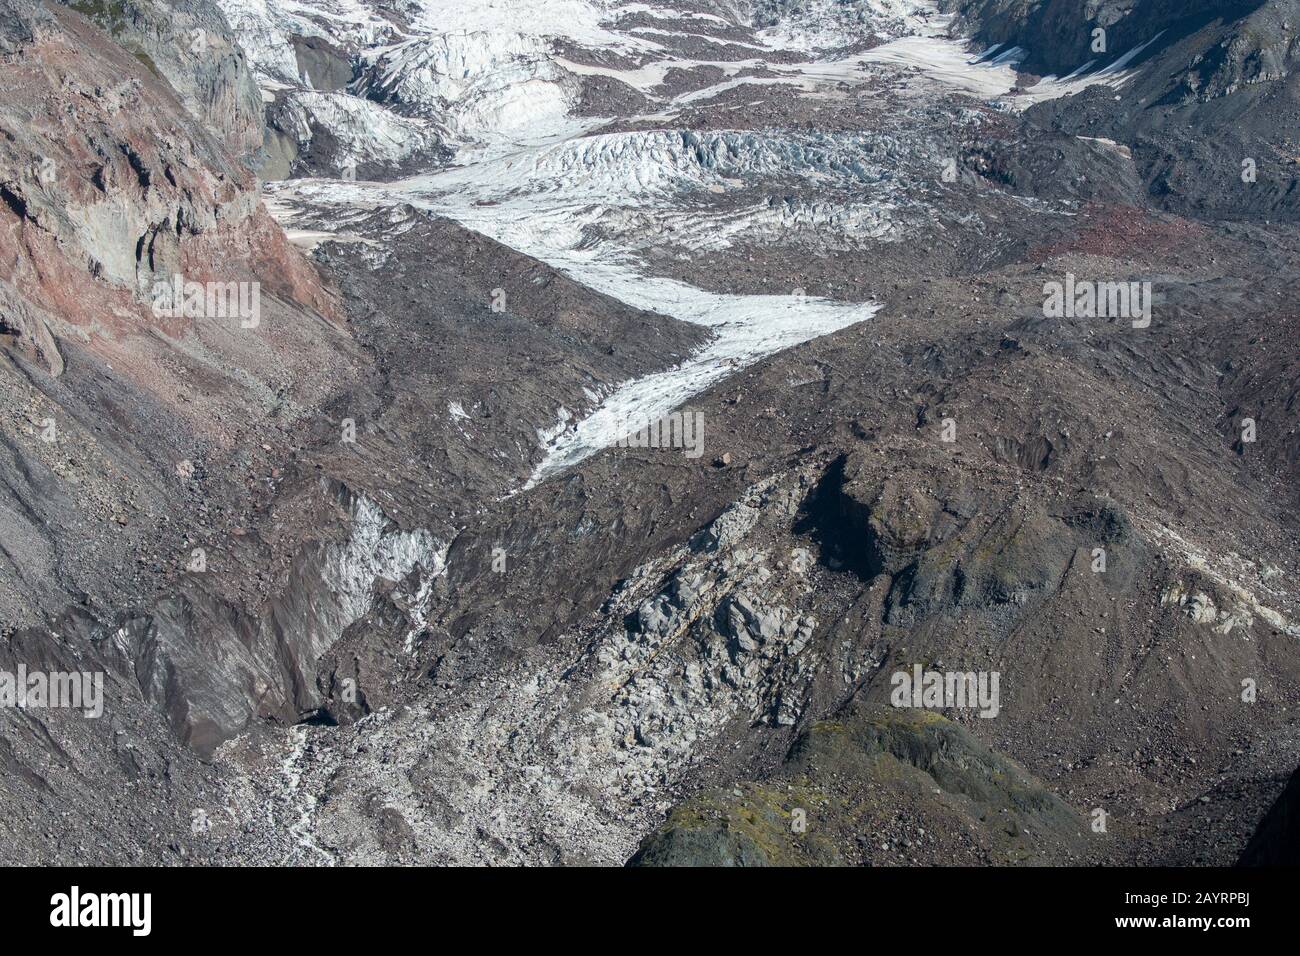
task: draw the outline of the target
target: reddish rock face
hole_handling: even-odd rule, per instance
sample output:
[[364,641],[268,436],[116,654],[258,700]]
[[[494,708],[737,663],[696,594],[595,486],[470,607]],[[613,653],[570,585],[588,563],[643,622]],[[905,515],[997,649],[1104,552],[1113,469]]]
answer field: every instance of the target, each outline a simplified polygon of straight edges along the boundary
[[[0,619],[22,626],[79,602],[91,608],[117,607],[144,583],[154,562],[136,567],[143,541],[165,552],[208,518],[177,474],[178,465],[193,458],[242,497],[246,466],[229,467],[276,437],[319,409],[355,371],[358,351],[339,321],[334,295],[265,211],[254,174],[181,105],[168,85],[78,13],[56,5],[0,0],[0,317],[0,399],[12,412],[2,429],[17,458],[3,497],[13,516],[3,527],[19,572],[0,583]],[[156,308],[157,291],[179,281],[225,298],[216,311]],[[252,300],[258,312],[250,321],[228,307]]]
[[[259,282],[262,293],[291,308],[333,316],[330,298],[312,267],[290,246],[262,207],[255,176],[183,109],[167,85],[74,12],[36,7],[15,10],[19,37],[8,42],[2,56],[5,83],[0,92],[0,200],[0,277],[12,309],[23,317],[7,330],[20,348],[56,375],[63,369],[52,339],[75,337],[106,358],[123,359],[142,350],[121,348],[124,340],[143,334],[153,343],[206,333],[191,320],[162,317],[152,307],[152,291],[178,274],[194,282]],[[153,372],[140,383],[161,385]]]

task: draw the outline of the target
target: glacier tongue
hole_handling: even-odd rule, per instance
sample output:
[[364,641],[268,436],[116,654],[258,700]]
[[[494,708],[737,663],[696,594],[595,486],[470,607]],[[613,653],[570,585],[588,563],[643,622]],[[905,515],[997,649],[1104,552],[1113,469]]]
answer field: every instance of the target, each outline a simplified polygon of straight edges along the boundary
[[[351,88],[399,115],[387,125],[374,116],[374,135],[392,155],[411,149],[404,122],[436,119],[458,147],[456,165],[390,185],[303,180],[274,190],[287,211],[295,198],[343,210],[407,203],[454,220],[559,269],[580,283],[632,305],[711,328],[711,345],[679,366],[624,384],[586,408],[568,412],[539,438],[544,454],[532,484],[573,464],[764,356],[872,317],[878,306],[808,297],[792,289],[789,295],[726,295],[647,273],[641,253],[718,248],[815,230],[823,244],[896,240],[915,217],[934,216],[898,188],[899,169],[932,159],[876,133],[645,129],[590,135],[606,121],[574,115],[586,82],[616,80],[663,111],[635,118],[639,124],[671,122],[678,111],[744,84],[785,84],[822,97],[883,72],[910,83],[937,84],[985,99],[1005,96],[1017,82],[1010,57],[984,62],[943,33],[950,20],[926,0],[758,0],[688,17],[667,4],[580,0],[412,0],[392,22],[357,0],[220,0],[245,17],[268,83],[283,77],[284,67],[269,34],[302,26],[353,52],[359,73]],[[697,70],[721,79],[674,94],[665,84],[670,74]],[[342,129],[371,121],[369,112],[335,110]],[[749,38],[735,47],[702,33],[710,27]],[[685,57],[682,38],[703,50],[700,60]],[[329,100],[304,99],[321,114]],[[894,38],[864,51],[862,40]],[[668,25],[682,25],[675,46]]]
[[528,486],[577,463],[676,408],[706,388],[773,353],[870,318],[879,309],[875,304],[839,302],[792,292],[788,295],[739,295],[710,292],[677,280],[645,276],[635,252],[615,238],[588,242],[588,229],[601,221],[612,202],[628,207],[671,206],[686,188],[723,189],[740,174],[801,174],[860,186],[876,176],[862,160],[854,138],[794,138],[768,134],[647,131],[542,143],[528,147],[483,149],[462,166],[392,184],[304,182],[293,187],[297,197],[323,204],[361,205],[406,202],[447,217],[551,265],[589,287],[633,306],[709,327],[716,337],[702,352],[673,368],[622,384],[582,418],[565,415],[541,437],[544,455]]
[[426,161],[431,164],[446,149],[445,144],[451,137],[448,131],[432,120],[402,117],[374,102],[343,93],[294,90],[287,94],[285,115],[291,119],[299,141],[305,149],[311,142],[318,128],[325,128],[334,137],[332,163],[340,171],[368,164],[395,167],[407,162]]
[[[674,280],[642,278],[631,272],[606,269],[594,283],[590,273],[583,278],[589,285],[626,302],[712,327],[718,336],[706,349],[676,367],[625,383],[608,396],[593,412],[545,443],[545,456],[525,487],[529,487],[571,466],[683,406],[692,396],[768,355],[871,318],[880,308],[874,304],[856,304],[802,296],[719,295]],[[703,439],[708,442],[706,421]]]
[[645,276],[631,250],[616,239],[587,242],[588,228],[600,221],[612,203],[632,207],[673,206],[685,189],[724,190],[739,176],[790,174],[832,178],[858,186],[877,177],[863,160],[857,138],[812,137],[804,139],[765,134],[730,132],[651,131],[578,138],[499,153],[484,152],[478,162],[388,187],[414,204],[434,211],[552,265],[591,288],[637,307],[709,327],[716,337],[706,349],[676,367],[622,384],[587,415],[543,435],[544,457],[529,481],[528,487],[592,455],[650,421],[658,420],[713,384],[775,352],[868,319],[879,309],[876,304],[840,302],[803,295],[741,295],[713,293],[677,280]]

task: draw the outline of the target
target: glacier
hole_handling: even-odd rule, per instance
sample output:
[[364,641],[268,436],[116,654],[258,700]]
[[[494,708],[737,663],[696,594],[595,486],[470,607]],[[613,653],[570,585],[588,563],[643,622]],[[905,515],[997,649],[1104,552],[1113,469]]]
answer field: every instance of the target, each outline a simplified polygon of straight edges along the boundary
[[[333,209],[339,222],[358,212],[406,203],[452,220],[554,267],[578,282],[631,305],[704,326],[713,334],[710,343],[687,362],[620,386],[583,409],[559,411],[556,424],[538,434],[541,456],[529,486],[618,441],[620,423],[657,419],[717,382],[773,353],[871,318],[879,305],[811,297],[793,289],[787,295],[728,295],[653,273],[642,254],[655,243],[680,250],[719,249],[737,242],[816,231],[830,245],[903,238],[910,217],[932,216],[897,183],[898,146],[881,135],[673,129],[678,111],[744,85],[788,84],[796,94],[830,95],[884,72],[904,84],[937,85],[1012,109],[1095,82],[1122,83],[1128,58],[1104,74],[1049,79],[1021,97],[1014,66],[1022,50],[995,50],[979,56],[946,34],[951,20],[927,0],[863,0],[855,4],[762,0],[747,7],[751,41],[731,46],[706,30],[740,26],[741,8],[727,8],[728,17],[653,4],[587,0],[409,0],[400,16],[357,0],[220,0],[233,22],[251,36],[250,58],[268,92],[301,81],[285,59],[291,30],[324,37],[353,56],[356,76],[347,93],[367,105],[350,111],[318,93],[301,93],[300,108],[338,124],[350,155],[392,164],[410,156],[433,131],[455,148],[455,160],[441,168],[392,183],[300,179],[268,187],[277,215],[291,226],[302,209]],[[583,82],[595,77],[617,80],[646,98],[654,111],[640,119],[659,128],[602,133],[606,120],[576,112]],[[819,200],[763,201],[746,188],[788,180],[817,181]],[[673,95],[662,86],[672,71],[703,68],[722,74],[719,81]],[[684,37],[709,41],[733,58],[681,56],[672,45]],[[299,229],[315,241],[327,230]],[[885,41],[862,49],[866,36]]]

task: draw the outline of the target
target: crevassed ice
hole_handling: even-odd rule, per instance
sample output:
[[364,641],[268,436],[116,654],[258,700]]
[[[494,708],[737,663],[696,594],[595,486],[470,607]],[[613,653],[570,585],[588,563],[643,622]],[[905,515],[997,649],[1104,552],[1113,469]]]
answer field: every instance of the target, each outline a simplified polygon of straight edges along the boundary
[[397,45],[365,52],[358,92],[390,104],[405,112],[436,116],[464,140],[488,139],[530,128],[545,127],[566,116],[578,97],[578,81],[551,57],[549,43],[539,36],[494,32],[468,32],[415,38]]
[[896,36],[927,28],[931,16],[937,17],[934,4],[925,0],[857,0],[851,4],[838,0],[755,0],[753,6],[763,22],[776,21],[774,25],[761,31],[760,37],[774,47],[812,52],[846,46],[873,36]]
[[299,126],[298,135],[304,144],[312,138],[311,124],[329,129],[338,142],[338,160],[341,165],[375,162],[395,164],[414,156],[435,150],[448,138],[446,131],[431,121],[408,118],[396,115],[379,104],[343,93],[302,90],[289,95],[291,113]]
[[580,137],[556,143],[468,157],[462,166],[408,181],[408,190],[428,192],[472,192],[476,200],[508,201],[513,197],[529,198],[530,206],[575,201],[633,206],[672,206],[681,192],[699,188],[719,192],[751,182],[781,178],[811,179],[822,185],[856,189],[878,185],[887,188],[898,165],[898,144],[888,137],[871,134],[792,134],[774,132],[653,130]]
[[653,131],[593,137],[483,154],[483,160],[394,184],[309,183],[298,186],[298,193],[317,202],[372,205],[377,201],[407,202],[453,219],[508,246],[538,258],[586,286],[628,304],[710,328],[715,337],[705,349],[677,367],[621,384],[580,419],[565,409],[537,435],[546,455],[530,479],[529,486],[583,459],[675,409],[706,388],[773,353],[871,318],[879,308],[873,303],[848,303],[801,295],[732,295],[710,292],[676,280],[646,276],[635,251],[616,237],[589,243],[588,228],[604,219],[612,202],[627,208],[674,208],[684,188],[734,184],[736,175],[806,175],[858,186],[880,177],[864,156],[875,145],[856,135],[787,137],[744,132],[692,133]]
[[[367,72],[359,86],[404,112],[437,111],[472,148],[462,148],[456,167],[389,186],[317,183],[296,188],[315,200],[372,209],[376,202],[405,202],[437,212],[557,268],[579,282],[635,306],[707,326],[715,333],[711,345],[678,367],[626,383],[604,397],[585,418],[563,418],[538,433],[547,455],[531,481],[537,482],[687,401],[696,393],[767,355],[870,317],[878,306],[795,296],[737,296],[712,293],[673,280],[647,278],[630,228],[690,223],[684,196],[694,190],[724,193],[750,183],[801,177],[856,194],[853,204],[868,212],[853,216],[835,203],[763,210],[732,203],[728,208],[707,207],[715,244],[803,223],[878,236],[888,235],[899,194],[888,174],[890,144],[885,137],[819,136],[726,131],[699,133],[667,130],[587,136],[596,121],[571,118],[576,72],[603,73],[651,91],[670,67],[697,64],[667,55],[651,33],[621,33],[610,27],[616,12],[638,6],[592,0],[411,0],[409,33],[366,52]],[[741,63],[728,64],[723,85],[789,80],[805,87],[861,79],[864,70],[917,69],[922,80],[988,98],[1006,95],[1017,81],[1009,55],[981,62],[961,43],[941,36],[948,22],[928,0],[866,0],[849,8],[822,0],[760,0],[758,6],[775,9],[787,29],[759,35],[768,45],[831,49],[861,39],[860,23],[874,30],[914,33],[865,52],[822,62],[769,65],[782,76],[737,77]],[[318,20],[314,30],[371,30],[365,6],[352,0],[318,0],[335,18]],[[634,56],[599,67],[560,60],[553,51],[552,38]],[[307,10],[295,0],[265,0],[279,10]],[[220,0],[228,6],[254,6],[263,0]],[[690,248],[690,236],[666,244]]]
[[567,180],[582,178],[581,189],[592,195],[626,198],[630,192],[667,192],[695,186],[708,186],[738,176],[828,176],[857,183],[879,179],[882,171],[866,162],[877,143],[867,136],[828,136],[815,134],[799,138],[760,132],[664,130],[608,134],[582,138],[543,150],[530,164],[515,163],[503,171],[503,178],[514,178],[520,188],[553,189]]

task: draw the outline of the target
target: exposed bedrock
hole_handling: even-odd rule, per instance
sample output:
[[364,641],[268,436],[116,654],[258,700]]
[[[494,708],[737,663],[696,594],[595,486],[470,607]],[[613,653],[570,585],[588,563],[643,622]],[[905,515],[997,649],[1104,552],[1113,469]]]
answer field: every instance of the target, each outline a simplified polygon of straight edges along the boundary
[[95,22],[109,37],[159,79],[169,84],[184,108],[240,158],[253,164],[263,141],[263,102],[245,55],[220,8],[207,0],[58,0]]
[[125,620],[112,637],[125,667],[133,668],[147,699],[162,709],[180,738],[206,756],[222,742],[261,718],[285,726],[312,716],[323,704],[315,680],[319,660],[352,624],[370,612],[377,582],[398,583],[416,571],[431,577],[441,573],[444,547],[426,530],[405,531],[390,523],[375,503],[335,483],[326,496],[335,514],[321,513],[322,526],[332,520],[344,537],[307,546],[291,563],[283,588],[261,607],[245,608],[206,588],[201,574],[144,616]]
[[[1204,0],[1190,5],[1184,0],[942,0],[941,5],[958,13],[958,21],[982,43],[1019,45],[1027,51],[1021,67],[1036,74],[1063,76],[1093,60],[1100,67],[1164,32],[1163,42],[1168,44],[1214,23],[1233,22],[1259,13],[1263,8],[1285,6],[1288,0]],[[1272,49],[1285,50],[1282,38],[1261,39],[1266,60]],[[1097,48],[1096,28],[1105,30],[1105,46]]]

